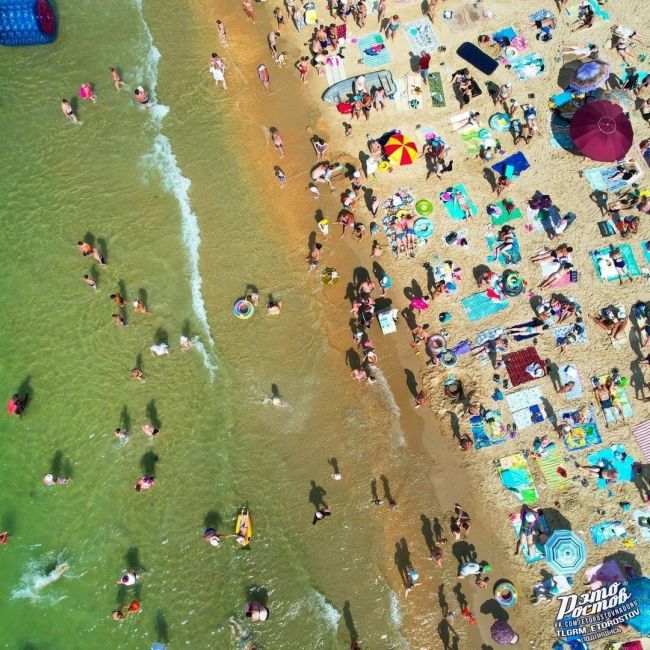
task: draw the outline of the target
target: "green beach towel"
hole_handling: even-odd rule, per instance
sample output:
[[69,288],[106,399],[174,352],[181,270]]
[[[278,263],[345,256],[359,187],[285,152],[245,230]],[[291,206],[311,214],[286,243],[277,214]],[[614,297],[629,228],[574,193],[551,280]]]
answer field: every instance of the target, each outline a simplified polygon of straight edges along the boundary
[[445,107],[446,105],[440,72],[430,72],[428,80],[432,104],[434,108]]
[[537,501],[538,495],[526,458],[520,453],[500,459],[496,461],[496,465],[501,481],[505,488],[512,492],[518,500],[525,504],[532,505]]
[[564,459],[560,450],[557,448],[547,454],[546,457],[537,459],[542,473],[549,488],[559,490],[563,490],[572,484],[571,480],[568,476],[565,478],[558,473],[557,469],[564,466]]
[[[501,209],[501,214],[497,216],[491,216],[491,223],[494,225],[502,225],[510,221],[513,221],[522,218],[522,213],[520,209],[515,206],[515,209],[510,213],[508,213],[505,207],[504,201],[499,201],[492,204]],[[510,199],[506,199],[509,203],[514,205],[514,202]]]
[[464,131],[460,133],[461,139],[466,151],[471,155],[476,155],[480,152],[480,148],[482,143],[479,133],[482,130],[478,127],[476,127],[468,131]]

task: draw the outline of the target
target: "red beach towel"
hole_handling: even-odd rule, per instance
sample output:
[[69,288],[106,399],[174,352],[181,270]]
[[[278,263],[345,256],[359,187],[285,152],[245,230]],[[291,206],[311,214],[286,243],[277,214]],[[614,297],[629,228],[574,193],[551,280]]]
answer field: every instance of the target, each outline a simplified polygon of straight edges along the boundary
[[532,381],[538,378],[531,375],[526,369],[532,364],[537,364],[545,371],[543,376],[547,374],[547,370],[545,364],[534,347],[530,347],[519,351],[508,354],[503,357],[510,380],[513,387]]

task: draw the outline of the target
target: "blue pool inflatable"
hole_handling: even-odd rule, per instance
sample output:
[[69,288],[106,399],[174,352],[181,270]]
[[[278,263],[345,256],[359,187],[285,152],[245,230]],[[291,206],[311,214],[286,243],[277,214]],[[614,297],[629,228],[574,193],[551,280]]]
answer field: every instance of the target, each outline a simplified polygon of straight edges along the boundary
[[46,44],[56,40],[57,26],[56,18],[48,0],[0,0],[0,45],[13,46],[22,46]]

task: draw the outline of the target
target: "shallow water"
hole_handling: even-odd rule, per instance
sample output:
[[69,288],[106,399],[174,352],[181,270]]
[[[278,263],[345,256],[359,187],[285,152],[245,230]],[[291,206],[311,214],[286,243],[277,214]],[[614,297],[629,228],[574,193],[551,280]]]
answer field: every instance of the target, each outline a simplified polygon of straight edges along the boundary
[[[258,126],[243,126],[235,97],[218,97],[206,72],[205,28],[186,4],[87,1],[58,7],[62,31],[55,45],[46,48],[2,50],[0,77],[5,81],[0,116],[5,127],[4,156],[0,289],[5,313],[0,329],[1,395],[27,389],[33,399],[23,420],[4,417],[0,444],[3,479],[0,527],[13,533],[10,545],[0,548],[2,646],[9,648],[141,648],[157,639],[192,647],[239,647],[228,627],[228,618],[241,615],[249,591],[267,596],[273,621],[250,632],[266,648],[342,648],[354,629],[369,648],[400,648],[399,605],[382,576],[385,562],[380,523],[369,503],[368,480],[381,471],[374,448],[388,436],[396,450],[401,443],[397,414],[382,405],[381,387],[358,402],[359,392],[345,381],[344,348],[330,335],[333,319],[342,325],[348,320],[341,292],[327,294],[304,272],[302,243],[283,235],[283,205],[263,205],[241,151],[260,144]],[[227,543],[217,551],[199,539],[205,522],[231,532],[237,509],[247,503],[252,511],[255,531],[251,550],[236,550]],[[237,321],[230,310],[249,282],[285,300],[285,313],[276,320],[257,314],[248,322]],[[67,125],[57,105],[61,96],[71,97],[84,79],[96,84],[98,104],[77,106],[82,126]],[[154,91],[160,105],[152,111],[140,110],[128,92],[115,92],[106,68],[118,65],[130,89],[141,82]],[[140,316],[127,309],[127,328],[113,326],[110,292],[144,298],[152,313]],[[94,239],[108,259],[105,269],[80,256],[74,245],[79,238]],[[142,613],[120,625],[110,620],[111,609],[135,598],[142,602]],[[318,526],[310,525],[315,494],[327,501],[335,515]],[[145,575],[135,588],[119,590],[115,582],[124,569],[140,567]],[[72,475],[71,485],[46,488],[39,480],[48,471]],[[150,492],[135,494],[132,482],[153,469],[158,482]],[[261,405],[274,383],[289,405],[286,410]],[[137,431],[147,419],[159,419],[161,434],[153,443]],[[148,346],[168,339],[171,356],[152,359]],[[111,432],[120,424],[134,431],[129,444],[121,447]],[[338,484],[329,478],[331,456],[338,457],[345,480]],[[177,344],[182,332],[198,338],[193,351],[182,353]],[[71,569],[56,581],[46,577],[58,562],[68,562]],[[84,273],[97,274],[98,293],[80,281]],[[131,382],[129,372],[138,364],[147,382]],[[246,70],[255,62],[242,56],[238,63]]]

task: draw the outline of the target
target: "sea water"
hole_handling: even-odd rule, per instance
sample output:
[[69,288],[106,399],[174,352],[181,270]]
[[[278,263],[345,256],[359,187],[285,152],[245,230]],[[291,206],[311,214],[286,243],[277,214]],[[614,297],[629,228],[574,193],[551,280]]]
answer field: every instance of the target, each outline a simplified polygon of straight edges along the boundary
[[[231,138],[233,120],[240,119],[235,98],[217,96],[206,70],[205,28],[184,2],[86,1],[57,4],[60,36],[53,46],[1,50],[3,171],[0,177],[1,261],[0,387],[6,399],[20,389],[32,400],[23,420],[4,415],[0,435],[1,470],[0,529],[11,531],[11,543],[0,548],[0,647],[26,649],[145,648],[158,639],[173,647],[238,648],[245,643],[230,631],[231,616],[260,648],[345,648],[354,629],[367,648],[402,648],[398,602],[381,574],[385,562],[381,523],[369,503],[368,480],[385,469],[374,454],[378,442],[397,430],[394,413],[370,395],[363,408],[349,387],[341,351],[332,347],[327,329],[333,316],[345,328],[346,309],[333,305],[304,270],[302,250],[282,233],[279,210],[262,203],[263,184],[248,173],[240,142]],[[285,312],[276,320],[259,313],[245,323],[234,318],[231,307],[249,282],[285,301]],[[238,508],[249,505],[255,527],[249,551],[224,542],[218,550],[200,540],[206,524],[231,534]],[[152,313],[140,316],[126,309],[126,328],[115,327],[110,316],[118,309],[108,296],[115,291],[145,301]],[[272,613],[269,623],[252,628],[243,618],[243,606],[250,597],[266,600]],[[312,489],[333,509],[333,517],[312,527]],[[92,241],[106,256],[106,268],[78,254],[76,241]],[[119,624],[110,619],[113,607],[140,600],[143,611]],[[133,89],[141,83],[151,91],[156,107],[144,110],[133,100]],[[69,125],[58,107],[62,96],[72,100],[82,124]],[[98,104],[78,101],[78,87],[84,80],[95,84]],[[144,574],[135,587],[119,587],[115,581],[130,567]],[[40,478],[49,471],[72,477],[71,484],[45,487]],[[283,410],[262,404],[275,385],[289,406]],[[156,486],[137,494],[132,485],[144,473],[155,473]],[[111,83],[108,66],[120,68],[128,88],[118,93]],[[162,433],[153,441],[138,432],[142,423],[158,421]],[[328,457],[338,457],[344,481],[331,481]],[[148,346],[168,341],[171,355],[153,359]],[[112,433],[119,425],[132,431],[130,443],[122,446]],[[178,344],[181,334],[194,339],[193,351],[182,352]],[[84,272],[97,278],[97,292],[82,283]],[[145,383],[128,378],[135,366],[143,368]],[[59,577],[55,569],[60,559],[71,567]]]

